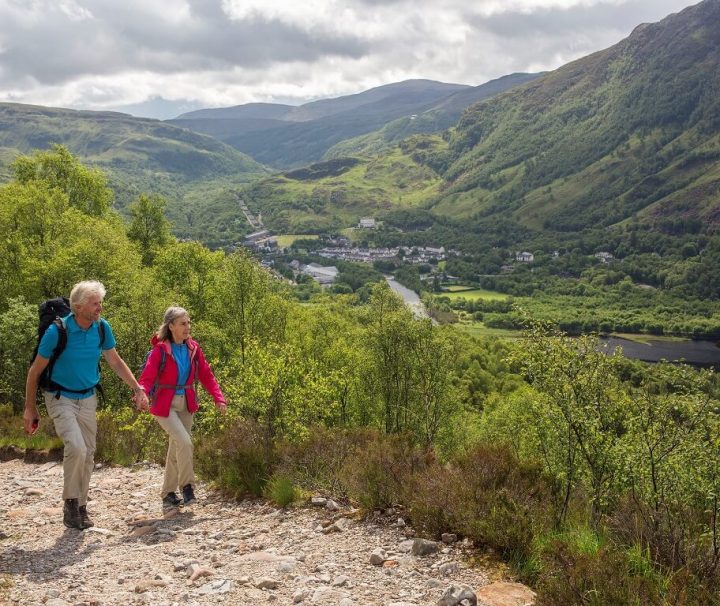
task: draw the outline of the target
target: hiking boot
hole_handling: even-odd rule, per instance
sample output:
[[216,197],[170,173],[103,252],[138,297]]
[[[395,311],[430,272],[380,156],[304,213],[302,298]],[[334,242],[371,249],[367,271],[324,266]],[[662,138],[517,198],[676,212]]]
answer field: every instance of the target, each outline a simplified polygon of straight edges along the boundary
[[168,493],[164,496],[162,500],[163,508],[170,508],[177,507],[183,504],[183,499],[179,498],[176,493],[173,491]]
[[183,496],[183,501],[184,505],[189,505],[197,502],[194,493],[193,488],[191,484],[187,484],[182,488]]
[[92,527],[95,525],[89,517],[87,511],[87,507],[88,506],[84,505],[79,507],[79,512],[83,529]]
[[63,513],[63,523],[68,528],[73,528],[81,530],[84,528],[78,504],[78,499],[66,499],[64,504]]

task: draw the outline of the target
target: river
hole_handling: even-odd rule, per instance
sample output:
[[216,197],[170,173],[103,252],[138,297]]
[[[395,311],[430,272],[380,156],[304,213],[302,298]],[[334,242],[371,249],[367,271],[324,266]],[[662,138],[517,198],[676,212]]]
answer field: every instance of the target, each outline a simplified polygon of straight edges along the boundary
[[623,356],[632,359],[636,359],[648,362],[657,362],[661,360],[676,361],[682,361],[693,366],[704,367],[714,367],[720,370],[720,349],[715,342],[698,340],[668,341],[649,338],[641,342],[634,341],[617,337],[604,337],[600,339],[610,353],[618,347],[622,347]]
[[[621,347],[623,355],[628,358],[649,362],[657,362],[664,360],[675,362],[682,361],[690,365],[701,367],[714,367],[720,370],[720,347],[713,341],[692,340],[672,341],[648,338],[640,342],[618,337],[601,337],[601,341],[609,353],[613,352],[616,348]],[[384,276],[387,282],[393,291],[400,295],[416,316],[420,318],[425,318],[429,317],[426,309],[417,293],[399,283],[391,276]]]
[[393,276],[384,276],[391,289],[402,297],[408,307],[412,310],[416,317],[421,318],[428,318],[429,316],[425,307],[417,293],[397,282]]

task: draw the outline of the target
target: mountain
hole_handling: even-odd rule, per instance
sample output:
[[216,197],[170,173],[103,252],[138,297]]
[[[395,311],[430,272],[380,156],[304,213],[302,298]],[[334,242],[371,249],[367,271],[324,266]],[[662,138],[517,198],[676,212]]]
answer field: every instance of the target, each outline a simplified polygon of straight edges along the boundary
[[376,130],[392,120],[422,111],[449,95],[472,88],[466,85],[448,84],[426,80],[411,80],[374,88],[358,94],[311,102],[295,108],[282,105],[269,109],[266,104],[253,104],[222,109],[204,110],[181,115],[170,123],[214,136],[266,165],[281,168],[300,166],[320,160],[329,148],[343,140]]
[[54,143],[61,143],[81,159],[106,171],[116,192],[120,207],[142,191],[155,192],[180,200],[187,189],[215,183],[243,184],[267,173],[266,169],[245,155],[215,139],[153,119],[136,118],[125,114],[110,112],[79,111],[18,104],[0,103],[0,159],[3,175],[7,176],[9,162],[19,154],[47,148]]
[[325,154],[323,159],[327,160],[341,157],[359,155],[376,155],[401,141],[415,134],[436,133],[443,131],[455,125],[461,117],[463,111],[471,105],[512,88],[533,80],[543,74],[516,73],[492,80],[482,85],[461,90],[432,103],[428,108],[419,110],[416,114],[402,117],[387,123],[379,130],[350,139],[344,140],[330,148]]
[[720,0],[706,0],[656,23],[639,25],[629,37],[614,46],[571,63],[532,82],[468,108],[450,138],[448,148],[429,160],[444,178],[443,193],[432,209],[437,213],[461,218],[498,216],[512,217],[524,227],[567,232],[612,225],[632,220],[672,233],[718,229],[720,220]]

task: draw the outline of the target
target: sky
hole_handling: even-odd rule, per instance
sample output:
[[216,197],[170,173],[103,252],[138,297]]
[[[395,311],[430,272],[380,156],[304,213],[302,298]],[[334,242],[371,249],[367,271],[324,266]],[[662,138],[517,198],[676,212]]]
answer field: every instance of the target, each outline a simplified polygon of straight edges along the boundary
[[381,85],[416,78],[474,85],[511,73],[547,71],[622,40],[640,23],[655,22],[694,3],[690,0],[0,0],[0,101],[83,109],[124,111],[133,115],[165,119],[201,107],[227,107],[251,102],[298,103],[360,92]]

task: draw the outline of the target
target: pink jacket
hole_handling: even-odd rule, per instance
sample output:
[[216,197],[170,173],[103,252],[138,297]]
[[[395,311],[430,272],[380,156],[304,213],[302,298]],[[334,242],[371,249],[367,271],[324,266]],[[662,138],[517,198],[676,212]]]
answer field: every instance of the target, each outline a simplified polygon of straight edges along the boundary
[[[169,341],[160,342],[154,335],[151,342],[153,346],[138,382],[149,395],[156,384],[156,378],[159,385],[176,385],[178,377],[178,369],[172,353],[172,348]],[[194,413],[198,410],[197,397],[194,386],[196,368],[199,381],[206,390],[213,398],[216,404],[226,402],[223,395],[211,369],[198,343],[190,338],[186,341],[190,356],[190,375],[185,390],[188,411]],[[172,399],[175,393],[175,387],[159,388],[151,399],[151,407],[150,411],[154,416],[168,417]],[[159,377],[158,375],[163,349],[165,350],[165,365]]]

